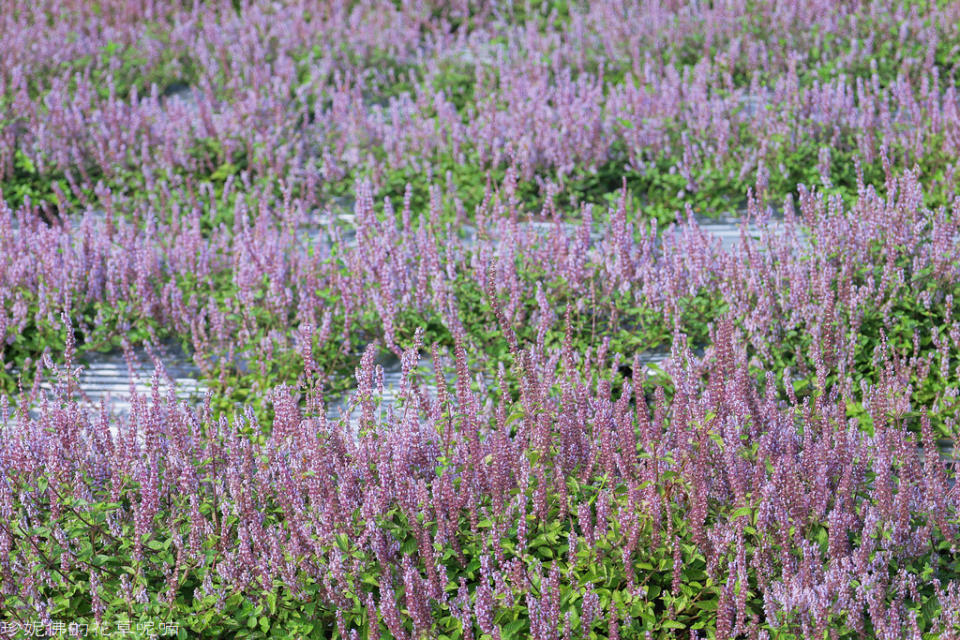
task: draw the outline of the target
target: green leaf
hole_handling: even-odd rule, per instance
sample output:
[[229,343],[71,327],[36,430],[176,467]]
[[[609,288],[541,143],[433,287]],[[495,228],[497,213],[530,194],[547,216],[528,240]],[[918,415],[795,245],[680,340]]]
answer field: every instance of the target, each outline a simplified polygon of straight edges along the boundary
[[731,519],[735,519],[741,517],[752,518],[753,511],[753,507],[742,507],[735,510],[731,515]]
[[502,628],[502,636],[504,639],[511,638],[515,638],[524,637],[520,635],[520,631],[523,630],[527,623],[526,619],[520,618],[503,627]]

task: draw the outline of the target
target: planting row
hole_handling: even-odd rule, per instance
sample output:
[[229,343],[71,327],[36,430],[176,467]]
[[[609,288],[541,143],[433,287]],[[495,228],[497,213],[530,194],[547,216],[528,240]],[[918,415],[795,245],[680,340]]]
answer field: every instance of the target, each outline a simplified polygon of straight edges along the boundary
[[[131,8],[123,2],[55,8],[42,3],[8,14],[0,27],[6,41],[32,43],[0,55],[0,187],[11,206],[44,204],[51,219],[85,208],[117,208],[124,217],[172,216],[196,206],[215,207],[199,184],[210,181],[218,201],[226,180],[248,180],[276,200],[288,189],[311,209],[352,191],[356,178],[369,177],[378,196],[402,197],[407,182],[414,183],[415,212],[429,205],[429,184],[450,181],[469,217],[482,198],[488,170],[498,182],[511,165],[518,171],[518,198],[540,206],[551,188],[566,211],[569,199],[607,205],[625,176],[645,214],[667,222],[687,203],[708,216],[737,210],[754,183],[776,200],[798,192],[798,184],[827,187],[852,202],[856,195],[855,157],[862,161],[869,183],[884,181],[883,150],[896,170],[920,165],[930,204],[948,204],[956,183],[958,101],[955,87],[960,43],[956,6],[736,3],[666,9],[656,4],[591,3],[588,9],[556,4],[524,10],[356,2],[338,10],[308,3],[236,6],[229,2]],[[232,205],[211,214],[209,232],[232,222]],[[146,215],[137,201],[152,203]]]
[[[662,232],[626,221],[626,191],[604,224],[566,228],[559,219],[525,227],[509,209],[509,183],[479,209],[474,237],[442,232],[437,205],[414,221],[407,210],[378,221],[368,186],[360,186],[355,209],[356,245],[303,241],[301,207],[245,215],[232,234],[205,239],[194,224],[157,223],[145,230],[110,219],[50,228],[21,214],[4,254],[17,257],[5,280],[19,283],[19,319],[64,359],[31,357],[34,385],[10,401],[2,452],[4,606],[13,620],[175,617],[210,637],[252,624],[279,637],[381,632],[393,636],[585,637],[702,631],[721,636],[819,637],[828,628],[845,637],[944,633],[957,623],[957,497],[951,450],[956,428],[958,326],[952,315],[957,276],[956,211],[925,209],[917,176],[909,172],[886,183],[883,196],[864,186],[854,206],[807,192],[778,222],[759,213],[770,208],[750,200],[760,233],[729,246],[689,221]],[[104,326],[139,327],[154,344],[170,336],[183,339],[213,392],[197,409],[166,392],[135,396],[125,417],[75,404],[77,357],[91,353]],[[385,399],[375,342],[400,360],[399,390]],[[671,356],[647,371],[643,354],[665,344]],[[237,336],[263,336],[255,349],[237,353]],[[336,391],[356,384],[343,409],[331,411]],[[7,351],[26,348],[17,330]],[[416,361],[430,352],[434,372]]]

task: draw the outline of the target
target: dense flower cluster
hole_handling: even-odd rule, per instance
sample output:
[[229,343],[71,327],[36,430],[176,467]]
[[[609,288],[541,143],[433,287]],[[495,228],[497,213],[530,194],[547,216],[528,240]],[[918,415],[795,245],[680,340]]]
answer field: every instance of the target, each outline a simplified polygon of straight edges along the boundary
[[[493,166],[510,153],[527,179],[542,165],[565,173],[615,160],[642,171],[665,152],[679,159],[676,168],[696,189],[693,169],[707,163],[719,168],[731,160],[746,174],[781,171],[771,163],[779,146],[796,147],[811,139],[824,148],[851,145],[870,163],[885,145],[917,157],[935,151],[956,158],[958,141],[957,95],[951,68],[960,14],[955,5],[926,10],[811,2],[756,7],[744,2],[688,6],[676,11],[652,3],[594,2],[582,13],[570,8],[565,30],[535,28],[538,19],[551,23],[550,11],[531,9],[528,21],[515,24],[506,10],[446,4],[358,2],[351,10],[299,3],[268,6],[256,2],[238,13],[230,3],[206,3],[187,9],[147,2],[137,6],[120,1],[92,6],[36,3],[5,16],[0,78],[5,109],[13,114],[0,137],[0,177],[14,174],[17,150],[38,168],[65,172],[64,190],[82,191],[128,167],[151,166],[153,175],[201,168],[193,151],[198,141],[217,140],[221,159],[246,152],[251,173],[303,182],[315,173],[330,181],[358,165],[372,162],[374,173],[409,164],[423,172],[438,155]],[[827,60],[833,69],[822,77],[802,78],[803,66]],[[743,16],[759,9],[750,21],[761,33],[743,34]],[[176,90],[188,79],[197,82],[184,99]]]
[[[952,305],[960,292],[960,200],[954,199],[960,120],[954,59],[960,43],[958,8],[836,3],[623,3],[610,0],[579,8],[563,1],[523,7],[493,3],[34,3],[0,16],[0,159],[0,463],[0,621],[23,624],[169,617],[202,637],[266,633],[274,637],[408,638],[935,637],[960,632],[960,518],[952,448],[957,432],[960,330]],[[189,351],[209,390],[196,404],[162,392],[160,358],[151,396],[134,395],[126,417],[83,401],[79,375],[97,351],[172,341]],[[730,248],[706,231],[702,214],[726,214],[743,200],[740,240]],[[380,359],[400,359],[398,401],[387,406]],[[681,190],[675,223],[649,213],[666,189]],[[346,389],[359,418],[331,419],[328,406]],[[670,351],[660,367],[646,365],[654,349]]]

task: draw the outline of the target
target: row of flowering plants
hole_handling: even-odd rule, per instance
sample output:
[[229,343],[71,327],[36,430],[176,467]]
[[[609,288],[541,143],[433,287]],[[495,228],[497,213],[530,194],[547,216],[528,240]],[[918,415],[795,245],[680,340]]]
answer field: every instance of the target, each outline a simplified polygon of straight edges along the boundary
[[[960,329],[953,306],[960,295],[960,201],[955,200],[960,108],[956,91],[960,13],[955,3],[635,3],[227,2],[115,2],[20,3],[1,17],[0,133],[0,635],[279,638],[539,638],[945,638],[960,634],[960,520],[955,465]],[[126,414],[86,401],[82,374],[102,351],[154,356],[153,392],[133,395]],[[206,393],[189,401],[166,389],[161,347],[173,343],[191,356]],[[725,246],[700,223],[735,212],[741,216],[740,240]],[[400,390],[385,393],[383,364],[399,360]]]
[[[398,406],[379,412],[375,346],[367,347],[356,371],[359,422],[327,419],[323,385],[278,386],[265,399],[267,419],[250,405],[229,413],[159,395],[139,398],[125,420],[84,408],[71,398],[76,373],[70,332],[63,366],[43,359],[55,393],[45,398],[36,385],[5,410],[1,493],[5,609],[13,622],[174,620],[191,634],[311,637],[615,637],[672,636],[891,637],[949,634],[957,622],[957,493],[952,465],[942,459],[938,442],[955,433],[957,331],[951,316],[957,249],[924,240],[946,217],[866,194],[855,211],[824,216],[823,199],[808,212],[811,241],[770,238],[716,259],[692,228],[652,255],[666,288],[670,259],[688,258],[724,295],[701,350],[693,348],[677,312],[667,372],[647,378],[638,358],[611,350],[609,334],[594,348],[571,303],[553,310],[545,293],[531,323],[508,318],[508,293],[491,280],[485,292],[490,334],[477,346],[456,311],[450,311],[452,381],[438,368],[432,385],[414,370],[425,332],[417,329],[400,355],[405,374]],[[876,219],[875,236],[856,240],[880,263],[845,284],[837,274],[862,265],[842,228],[844,219]],[[762,294],[792,298],[809,318],[799,333],[786,310],[765,310]],[[773,279],[781,268],[778,289],[751,290],[751,279]]]

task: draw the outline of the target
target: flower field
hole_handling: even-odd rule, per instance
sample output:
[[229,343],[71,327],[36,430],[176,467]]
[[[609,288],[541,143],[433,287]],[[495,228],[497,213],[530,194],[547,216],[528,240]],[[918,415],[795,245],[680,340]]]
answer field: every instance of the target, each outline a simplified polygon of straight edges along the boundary
[[960,3],[954,1],[684,0],[352,0],[5,0],[0,15],[0,637],[520,640],[960,638],[960,497],[954,448],[960,426],[960,140]]

